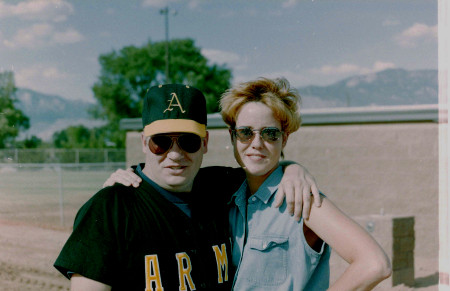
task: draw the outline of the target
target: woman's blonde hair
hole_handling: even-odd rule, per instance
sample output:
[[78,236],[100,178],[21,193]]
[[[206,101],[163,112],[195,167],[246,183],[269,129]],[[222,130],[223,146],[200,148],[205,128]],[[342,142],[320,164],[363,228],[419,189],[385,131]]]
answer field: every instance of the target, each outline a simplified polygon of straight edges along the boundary
[[288,134],[297,131],[301,124],[301,117],[299,112],[300,96],[296,90],[290,87],[289,82],[284,78],[271,79],[265,78],[260,78],[256,80],[239,84],[227,90],[222,96],[220,102],[221,114],[225,123],[233,129],[235,128],[236,120],[238,114],[243,105],[249,102],[261,102],[271,108],[274,113],[274,117],[281,122],[281,130]]

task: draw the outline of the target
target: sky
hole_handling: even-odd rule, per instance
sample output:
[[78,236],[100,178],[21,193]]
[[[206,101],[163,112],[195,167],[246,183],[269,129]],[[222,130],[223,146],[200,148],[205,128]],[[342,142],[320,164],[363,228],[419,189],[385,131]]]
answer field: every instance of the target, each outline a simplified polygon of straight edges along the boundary
[[42,93],[58,95],[66,99],[94,102],[92,87],[100,74],[99,56],[130,45],[140,47],[150,41],[165,41],[164,17],[160,12],[161,8],[169,7],[169,38],[191,38],[210,62],[226,66],[232,70],[234,83],[262,77],[286,77],[295,88],[310,85],[329,85],[351,76],[372,73],[391,68],[400,68],[408,70],[438,69],[437,16],[437,0],[226,0],[94,0],[87,1],[47,0],[14,1],[10,0],[0,0],[0,71],[14,71],[16,87],[31,89]]

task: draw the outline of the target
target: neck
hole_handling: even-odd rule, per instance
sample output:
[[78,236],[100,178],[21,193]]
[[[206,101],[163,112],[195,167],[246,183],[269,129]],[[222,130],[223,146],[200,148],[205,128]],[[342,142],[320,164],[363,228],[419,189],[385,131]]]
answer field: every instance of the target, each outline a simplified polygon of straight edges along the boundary
[[251,195],[255,194],[258,190],[259,188],[270,175],[277,167],[272,168],[270,171],[263,175],[258,176],[254,175],[249,174],[251,173],[246,172],[247,182],[250,192]]
[[262,176],[252,176],[247,174],[247,181],[250,192],[251,195],[255,194],[266,178]]

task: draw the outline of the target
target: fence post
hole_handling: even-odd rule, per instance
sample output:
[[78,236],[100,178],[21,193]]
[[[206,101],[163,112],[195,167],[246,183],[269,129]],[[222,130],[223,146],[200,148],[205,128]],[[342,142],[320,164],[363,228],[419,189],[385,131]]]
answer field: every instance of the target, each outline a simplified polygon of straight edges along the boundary
[[56,171],[58,176],[59,192],[59,197],[60,215],[60,222],[62,227],[64,227],[65,223],[64,218],[64,211],[63,194],[62,175],[61,165],[59,163],[55,168]]

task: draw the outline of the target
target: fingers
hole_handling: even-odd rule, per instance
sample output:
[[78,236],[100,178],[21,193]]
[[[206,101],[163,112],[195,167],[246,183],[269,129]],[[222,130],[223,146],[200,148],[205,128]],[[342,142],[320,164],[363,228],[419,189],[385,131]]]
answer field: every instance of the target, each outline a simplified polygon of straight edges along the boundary
[[114,183],[110,176],[104,183],[103,186],[103,188],[110,186],[112,186]]
[[131,168],[130,168],[126,170],[120,169],[116,170],[106,181],[103,186],[104,187],[111,186],[115,184],[115,183],[119,183],[125,186],[129,186],[138,187],[140,183],[142,180],[139,176],[135,174],[133,169]]
[[299,221],[302,216],[302,211],[304,208],[304,200],[303,193],[305,188],[299,181],[295,181],[293,186],[294,200],[294,210],[293,214],[295,221]]
[[316,207],[320,207],[322,202],[322,201],[318,188],[314,179],[313,178],[311,183],[310,181],[311,188],[311,192],[314,197],[314,204]]
[[277,192],[275,197],[274,206],[275,208],[279,208],[282,204],[284,200],[285,193],[284,189],[283,184],[279,184]]
[[[308,220],[310,214],[311,208],[311,194],[309,187],[303,187],[302,195],[303,201],[303,211],[302,215],[305,220]],[[294,218],[298,221],[300,218],[301,217],[296,217]]]
[[294,185],[290,184],[285,185],[284,189],[285,191],[286,210],[291,216],[294,214],[294,210],[296,206],[295,203],[296,203],[295,198],[295,189]]
[[320,193],[316,186],[312,187],[311,188],[311,193],[313,194],[314,198],[314,204],[316,207],[320,207],[322,203],[322,196],[321,198]]

